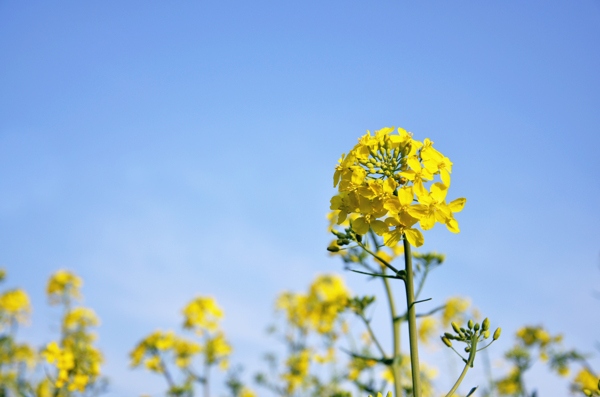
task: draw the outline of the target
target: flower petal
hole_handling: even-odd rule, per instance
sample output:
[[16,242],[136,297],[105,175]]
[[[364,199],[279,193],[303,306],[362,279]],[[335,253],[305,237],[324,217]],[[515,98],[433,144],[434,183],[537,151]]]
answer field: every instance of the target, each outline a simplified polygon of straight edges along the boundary
[[404,233],[407,240],[411,245],[415,247],[419,247],[423,245],[424,241],[423,235],[422,234],[419,230],[410,228],[411,229],[405,229]]

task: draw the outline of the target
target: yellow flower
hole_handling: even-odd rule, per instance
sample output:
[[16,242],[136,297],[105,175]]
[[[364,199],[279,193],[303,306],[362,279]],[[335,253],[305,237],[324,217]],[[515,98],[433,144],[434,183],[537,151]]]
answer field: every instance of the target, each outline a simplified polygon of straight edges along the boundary
[[31,306],[28,295],[22,289],[17,289],[8,291],[0,296],[0,329],[4,323],[9,327],[14,320],[18,323],[22,323],[26,321],[31,311]]
[[51,304],[58,304],[64,299],[80,299],[80,289],[82,285],[82,280],[72,272],[65,270],[59,270],[50,277],[47,287],[47,294]]
[[418,330],[418,335],[420,340],[424,343],[428,343],[431,338],[437,334],[437,322],[434,318],[430,317],[426,317],[420,321],[420,324]]
[[334,187],[337,186],[343,174],[351,171],[350,167],[354,166],[356,159],[352,153],[348,153],[350,154],[346,157],[344,153],[339,161],[338,159],[339,166],[337,164],[335,168],[334,179]]
[[76,374],[73,379],[73,380],[68,387],[69,392],[70,391],[75,391],[84,392],[89,380],[89,376],[84,374]]
[[570,388],[575,392],[579,392],[583,390],[587,390],[590,391],[591,395],[600,395],[599,384],[600,381],[598,377],[585,368],[582,368],[576,376]]
[[163,369],[160,357],[158,355],[154,355],[144,361],[144,364],[147,369],[154,372],[161,373],[163,372]]
[[337,195],[332,197],[331,201],[330,209],[334,211],[340,211],[337,214],[337,224],[340,225],[344,222],[350,213],[357,212],[359,211],[359,202],[358,195],[355,193],[342,192]]
[[91,326],[95,326],[99,325],[99,320],[97,316],[93,310],[89,308],[78,307],[68,312],[64,319],[64,324],[66,328],[71,330],[81,328],[86,328]]
[[207,332],[217,331],[219,322],[224,316],[222,309],[217,304],[216,300],[211,297],[205,297],[199,296],[190,302],[183,310],[184,318],[184,328],[195,330],[200,336]]
[[469,299],[458,297],[452,297],[446,300],[446,306],[442,315],[442,322],[444,327],[448,327],[453,320],[459,324],[464,321],[464,315],[470,306],[470,301]]
[[[233,350],[231,346],[226,340],[223,332],[218,332],[216,336],[208,340],[205,347],[205,352],[208,364],[212,364],[225,359],[231,354]],[[226,367],[221,369],[226,369],[228,365],[222,364]]]
[[293,394],[307,379],[310,363],[310,351],[306,349],[298,353],[292,355],[286,360],[287,371],[282,375],[282,379],[287,383],[286,390],[287,394]]

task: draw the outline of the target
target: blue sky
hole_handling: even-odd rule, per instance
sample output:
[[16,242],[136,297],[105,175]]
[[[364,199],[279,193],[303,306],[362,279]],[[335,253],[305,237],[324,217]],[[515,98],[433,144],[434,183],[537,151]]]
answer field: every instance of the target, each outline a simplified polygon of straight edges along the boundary
[[[565,332],[565,344],[591,352],[599,337],[597,316],[600,303],[592,294],[600,288],[599,130],[600,124],[600,5],[597,1],[461,2],[286,2],[30,1],[1,1],[0,10],[0,262],[9,272],[8,286],[23,286],[31,294],[35,311],[32,324],[21,335],[40,344],[53,337],[59,313],[47,308],[43,292],[47,277],[58,268],[71,268],[85,279],[86,304],[96,309],[103,321],[99,343],[107,355],[106,373],[112,378],[111,397],[164,391],[163,381],[141,371],[128,371],[126,354],[147,332],[179,326],[181,307],[196,294],[214,294],[226,311],[225,327],[237,351],[233,361],[243,363],[249,376],[270,344],[263,331],[272,318],[272,302],[278,291],[304,289],[318,272],[341,271],[341,264],[326,255],[325,217],[332,193],[333,164],[367,131],[389,126],[404,127],[420,139],[428,137],[454,162],[451,197],[467,197],[467,207],[458,217],[462,232],[456,236],[439,227],[427,233],[425,249],[447,253],[448,263],[433,276],[426,292],[439,301],[448,295],[467,294],[486,315],[501,324],[507,336],[523,323],[544,324],[553,332]],[[353,291],[367,293],[374,287],[356,275],[345,275]],[[531,376],[548,395],[556,384],[539,371]]]

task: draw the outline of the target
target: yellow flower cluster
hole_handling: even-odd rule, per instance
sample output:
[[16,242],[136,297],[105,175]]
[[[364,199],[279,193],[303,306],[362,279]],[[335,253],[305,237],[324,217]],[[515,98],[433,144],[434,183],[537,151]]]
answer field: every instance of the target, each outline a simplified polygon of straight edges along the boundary
[[339,318],[339,314],[346,308],[350,293],[342,278],[336,275],[319,275],[311,285],[308,294],[285,292],[280,295],[276,302],[276,310],[285,312],[289,323],[299,328],[307,330],[314,330],[322,334],[328,333],[332,332]]
[[591,396],[600,396],[600,379],[591,372],[586,368],[582,368],[579,372],[575,378],[571,387],[572,391],[577,393],[583,391],[586,395]]
[[70,311],[65,315],[64,321],[64,325],[65,329],[69,330],[73,330],[85,328],[94,326],[98,326],[100,322],[97,316],[93,310],[89,308],[81,307],[77,307]]
[[48,363],[55,364],[58,370],[58,374],[54,384],[58,389],[67,386],[68,391],[78,391],[83,392],[88,384],[94,380],[100,373],[100,365],[102,361],[102,356],[99,351],[92,346],[88,344],[75,343],[71,341],[67,340],[62,348],[55,341],[48,344],[42,353]]
[[202,351],[201,346],[197,343],[178,336],[172,331],[165,332],[158,330],[143,339],[130,354],[131,362],[131,367],[137,367],[143,362],[144,366],[151,371],[161,373],[164,371],[161,354],[172,353],[174,357],[176,365],[181,368],[186,368],[190,365],[193,358]]
[[[344,154],[335,168],[334,179],[334,187],[338,186],[338,194],[331,199],[331,209],[337,211],[337,223],[342,224],[348,216],[352,218],[352,230],[359,235],[364,235],[371,229],[378,235],[383,236],[385,245],[393,247],[405,236],[411,245],[418,247],[424,244],[422,232],[412,227],[418,222],[423,230],[431,229],[437,223],[444,223],[451,232],[458,233],[459,228],[453,214],[462,210],[466,202],[466,198],[460,198],[446,204],[447,191],[450,185],[450,175],[452,164],[449,159],[433,148],[433,142],[426,138],[423,142],[413,140],[411,134],[398,127],[398,134],[392,134],[395,128],[383,128],[372,136],[368,133],[359,139],[359,143],[346,155]],[[428,191],[424,183],[433,181],[435,175],[439,175],[442,181],[433,183]],[[413,204],[415,196],[419,204]]]
[[213,332],[217,330],[219,325],[219,322],[224,316],[222,309],[218,306],[215,299],[211,297],[203,297],[199,296],[190,302],[183,310],[184,318],[184,328],[193,330],[201,336],[206,332]]
[[[540,358],[543,362],[548,360],[548,350],[551,345],[562,341],[562,335],[552,336],[541,326],[527,326],[519,329],[516,334],[519,341],[526,347],[539,346],[540,352]],[[562,375],[569,375],[564,368]]]
[[72,272],[64,270],[59,270],[50,277],[46,291],[51,304],[63,304],[66,310],[63,319],[62,335],[59,343],[54,341],[47,344],[42,354],[48,363],[56,365],[57,373],[53,383],[55,387],[59,389],[65,387],[70,391],[84,392],[88,386],[93,384],[100,375],[100,369],[103,358],[102,353],[92,344],[96,337],[88,328],[100,325],[100,320],[92,309],[83,307],[70,307],[71,299],[81,299],[80,289],[82,285],[82,280]]
[[307,382],[309,372],[310,360],[311,355],[309,350],[305,349],[295,354],[289,356],[286,362],[287,371],[281,376],[286,383],[286,395],[292,395],[301,386]]
[[31,307],[29,298],[25,291],[18,289],[4,292],[0,297],[0,329],[4,325],[10,326],[13,321],[21,323],[26,321],[31,311]]
[[72,272],[67,270],[59,270],[51,276],[47,285],[47,293],[50,303],[55,305],[65,301],[69,301],[73,299],[77,300],[81,298],[80,289],[83,283],[81,278],[77,276]]

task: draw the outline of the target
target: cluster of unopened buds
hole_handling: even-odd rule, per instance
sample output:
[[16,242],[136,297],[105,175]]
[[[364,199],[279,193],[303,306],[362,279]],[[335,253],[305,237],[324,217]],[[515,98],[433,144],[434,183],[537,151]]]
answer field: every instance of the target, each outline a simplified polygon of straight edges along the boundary
[[483,348],[477,349],[477,345],[490,337],[490,332],[489,328],[490,324],[487,317],[481,324],[472,322],[474,321],[469,319],[467,328],[460,327],[454,322],[451,323],[452,327],[456,335],[446,332],[441,338],[445,345],[451,348],[460,356],[460,354],[454,350],[451,340],[462,342],[467,345],[464,350],[469,354],[469,359],[463,358],[463,361],[472,367],[475,353],[484,349],[491,345],[496,340],[500,337],[501,332],[501,328],[497,328],[493,335],[491,342]]

